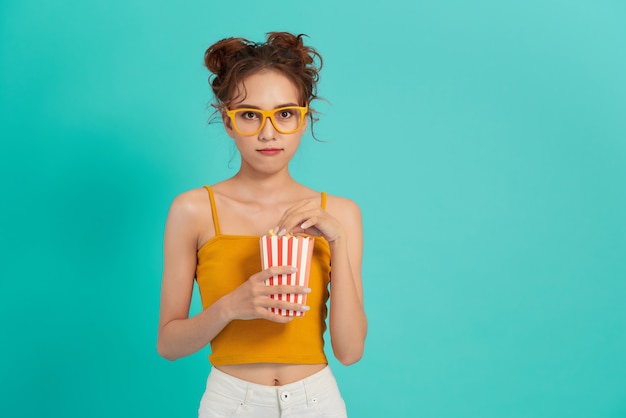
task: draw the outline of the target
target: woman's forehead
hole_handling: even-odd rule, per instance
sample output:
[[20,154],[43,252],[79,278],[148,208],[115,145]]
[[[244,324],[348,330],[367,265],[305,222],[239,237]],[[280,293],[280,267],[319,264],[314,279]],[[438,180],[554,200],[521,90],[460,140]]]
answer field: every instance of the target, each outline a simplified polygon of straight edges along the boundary
[[286,104],[290,103],[295,104],[299,104],[300,93],[295,84],[287,77],[278,71],[269,70],[256,72],[244,78],[238,87],[236,94],[231,103],[236,104],[244,103],[262,107],[269,106],[274,107],[278,104]]

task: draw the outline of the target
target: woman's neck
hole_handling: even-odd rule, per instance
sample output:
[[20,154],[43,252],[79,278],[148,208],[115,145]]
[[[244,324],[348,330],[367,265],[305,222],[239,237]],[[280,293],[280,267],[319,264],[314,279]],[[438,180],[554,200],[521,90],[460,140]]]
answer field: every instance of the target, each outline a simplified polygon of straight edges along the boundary
[[291,176],[288,171],[280,173],[264,176],[257,175],[253,176],[246,175],[242,170],[230,179],[231,184],[238,192],[239,196],[245,196],[250,200],[258,201],[279,199],[283,196],[291,195],[294,189],[300,186]]

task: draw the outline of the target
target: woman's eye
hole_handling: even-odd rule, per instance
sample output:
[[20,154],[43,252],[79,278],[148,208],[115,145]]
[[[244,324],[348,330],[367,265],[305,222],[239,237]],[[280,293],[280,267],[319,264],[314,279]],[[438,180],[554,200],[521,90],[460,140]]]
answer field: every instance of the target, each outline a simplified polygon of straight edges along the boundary
[[283,110],[279,112],[279,117],[283,119],[286,119],[292,116],[292,114],[291,110]]
[[257,113],[250,111],[244,111],[246,112],[242,112],[242,117],[245,119],[249,119],[249,120],[258,118],[257,117]]

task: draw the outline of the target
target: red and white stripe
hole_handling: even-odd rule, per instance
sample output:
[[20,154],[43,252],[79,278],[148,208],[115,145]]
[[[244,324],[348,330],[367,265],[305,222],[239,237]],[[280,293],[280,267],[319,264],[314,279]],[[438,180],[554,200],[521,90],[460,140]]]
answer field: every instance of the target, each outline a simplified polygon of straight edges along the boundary
[[[308,286],[310,266],[314,244],[314,238],[307,236],[277,236],[265,235],[260,238],[261,257],[263,270],[273,266],[293,266],[297,268],[297,272],[292,274],[283,274],[272,277],[266,280],[266,285],[285,285]],[[306,295],[300,294],[275,294],[270,297],[280,300],[286,300],[293,303],[306,304]],[[304,312],[282,309],[268,308],[273,312],[285,316],[303,316]]]

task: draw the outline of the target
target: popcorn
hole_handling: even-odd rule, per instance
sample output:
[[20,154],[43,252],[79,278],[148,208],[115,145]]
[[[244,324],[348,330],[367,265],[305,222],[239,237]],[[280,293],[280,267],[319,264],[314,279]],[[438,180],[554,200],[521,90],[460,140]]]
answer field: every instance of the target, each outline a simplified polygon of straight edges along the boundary
[[[260,238],[260,250],[261,254],[262,268],[266,269],[273,266],[293,266],[297,268],[297,272],[290,274],[285,274],[274,276],[266,280],[266,285],[285,285],[308,286],[311,260],[314,246],[314,237],[306,235],[297,235],[289,234],[281,236],[277,236],[273,230],[269,230],[269,234],[265,235]],[[274,294],[270,296],[274,299],[285,300],[293,303],[302,304],[306,304],[306,294]],[[268,308],[272,312],[285,316],[292,316],[301,317],[305,312],[283,309]]]

